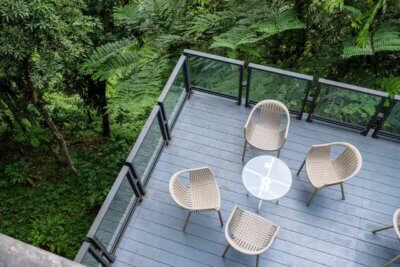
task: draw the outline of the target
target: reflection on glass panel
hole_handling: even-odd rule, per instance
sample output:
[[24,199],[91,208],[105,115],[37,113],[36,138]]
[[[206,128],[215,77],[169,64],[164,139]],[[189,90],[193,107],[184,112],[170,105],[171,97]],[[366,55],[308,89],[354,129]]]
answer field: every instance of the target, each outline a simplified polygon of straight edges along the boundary
[[193,57],[189,57],[190,75],[192,86],[198,87],[205,88],[209,90],[233,96],[238,96],[239,90],[240,66],[235,65],[227,63],[216,61],[204,58]]
[[134,166],[139,176],[142,180],[143,183],[151,169],[151,167],[155,160],[158,153],[161,148],[163,141],[157,118],[155,117],[151,125],[147,134],[144,138],[142,143],[133,161]]
[[121,226],[122,222],[125,220],[130,206],[135,199],[135,196],[131,186],[130,185],[127,177],[124,177],[123,181],[117,191],[112,201],[110,206],[105,215],[95,235],[100,241],[107,249],[109,251],[114,243]]
[[183,103],[186,96],[185,87],[184,83],[183,68],[181,68],[166,96],[164,102],[164,107],[167,119],[170,126],[175,119],[180,108]]
[[396,134],[400,134],[400,103],[397,102],[394,106],[389,115],[386,119],[383,125],[382,130],[391,133]]
[[81,262],[81,264],[82,264],[89,267],[97,267],[101,266],[99,262],[88,252],[87,251],[83,258]]
[[289,109],[297,111],[301,111],[302,102],[305,96],[307,87],[307,82],[309,81],[263,71],[259,70],[253,69],[251,79],[250,99],[258,102],[267,99],[272,99],[280,101],[286,105]]
[[314,115],[320,116],[337,120],[358,125],[367,125],[369,121],[374,114],[377,106],[381,102],[381,97],[366,94],[355,91],[347,90],[336,87],[325,85],[321,85],[320,96],[314,111]]

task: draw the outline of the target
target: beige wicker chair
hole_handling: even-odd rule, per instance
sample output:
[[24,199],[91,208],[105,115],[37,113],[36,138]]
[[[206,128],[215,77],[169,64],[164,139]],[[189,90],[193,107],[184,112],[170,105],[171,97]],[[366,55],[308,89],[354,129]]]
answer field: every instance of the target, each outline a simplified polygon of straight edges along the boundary
[[236,250],[242,253],[250,255],[256,255],[256,266],[258,267],[259,263],[259,255],[267,250],[275,239],[280,227],[272,223],[260,216],[251,212],[242,209],[235,205],[235,206],[226,225],[225,234],[228,244],[223,254],[223,258],[231,246]]
[[[249,116],[244,129],[245,141],[243,150],[242,161],[244,161],[247,143],[257,149],[268,151],[277,151],[279,157],[281,149],[287,137],[290,123],[290,115],[286,106],[280,102],[275,100],[264,100],[255,105]],[[286,125],[281,128],[281,122],[283,117],[286,117]]]
[[[219,189],[215,179],[209,168],[203,167],[204,168],[188,169],[177,172],[172,177],[169,184],[169,190],[172,197],[177,204],[182,207],[189,210],[189,212],[185,221],[183,229],[184,233],[190,217],[193,212],[199,212],[212,210],[216,210],[218,213],[221,225],[223,227],[223,222],[220,210],[221,202]],[[178,177],[185,173],[189,173],[189,185],[185,185]]]
[[[300,168],[297,173],[297,177],[299,175],[304,165],[306,165],[306,172],[311,183],[315,189],[310,200],[308,201],[307,206],[309,206],[314,198],[319,189],[329,186],[340,184],[342,195],[342,199],[345,199],[343,184],[343,182],[355,176],[360,171],[362,164],[362,158],[360,153],[356,147],[348,143],[342,142],[334,142],[320,145],[314,145],[308,153]],[[336,159],[331,159],[331,146],[341,146],[346,148]]]
[[[375,234],[377,232],[388,229],[393,228],[394,228],[398,238],[399,238],[400,241],[400,208],[396,210],[393,216],[393,224],[385,227],[374,230],[371,232]],[[395,257],[383,266],[388,266],[392,264],[398,260],[400,260],[400,255],[399,255]]]

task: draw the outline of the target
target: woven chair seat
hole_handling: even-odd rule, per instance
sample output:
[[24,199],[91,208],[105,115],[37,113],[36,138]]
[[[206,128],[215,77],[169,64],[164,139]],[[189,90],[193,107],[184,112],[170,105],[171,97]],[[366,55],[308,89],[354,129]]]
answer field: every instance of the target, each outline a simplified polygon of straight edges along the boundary
[[[183,208],[190,210],[182,231],[185,231],[189,218],[192,212],[199,212],[213,210],[217,210],[222,227],[223,223],[222,217],[220,212],[221,200],[219,189],[215,179],[209,168],[204,167],[202,168],[182,170],[174,174],[171,179],[169,185],[169,190],[172,197],[177,204]],[[178,178],[185,173],[189,173],[189,180],[186,184]]]
[[226,227],[225,233],[228,243],[235,249],[245,254],[256,255],[263,253],[273,242],[280,227],[258,215],[235,206],[230,219],[229,220]]
[[277,129],[272,129],[268,128],[261,124],[255,124],[246,131],[246,138],[248,143],[253,146],[261,150],[274,151],[280,149],[285,141],[285,131]]

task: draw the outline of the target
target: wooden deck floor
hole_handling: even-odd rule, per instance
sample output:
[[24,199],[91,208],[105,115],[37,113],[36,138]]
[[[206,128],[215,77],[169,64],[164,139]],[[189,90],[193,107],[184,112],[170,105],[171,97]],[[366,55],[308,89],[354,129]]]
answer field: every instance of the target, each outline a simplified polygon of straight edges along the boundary
[[[288,140],[281,153],[281,159],[287,163],[293,174],[293,184],[288,194],[280,200],[278,205],[271,202],[264,202],[260,215],[281,226],[277,238],[269,250],[261,256],[260,266],[380,266],[399,253],[400,243],[393,230],[387,230],[374,235],[370,231],[374,228],[390,224],[395,210],[400,207],[400,144],[390,141],[373,139],[348,130],[315,122],[309,123],[292,119]],[[243,128],[250,109],[237,106],[233,101],[197,92],[187,101],[172,132],[172,141],[163,151],[148,184],[146,200],[138,206],[120,243],[116,253],[117,259],[113,266],[255,266],[255,257],[243,255],[233,250],[229,251],[225,260],[221,256],[227,243],[215,212],[192,215],[185,234],[181,230],[187,212],[176,205],[171,198],[168,191],[168,183],[172,174],[181,169],[194,167],[209,166],[216,177],[222,195],[222,215],[226,223],[235,203],[250,211],[256,211],[258,200],[246,196],[246,190],[242,184],[241,173],[243,166],[241,155],[243,144]],[[357,146],[363,157],[363,167],[358,176],[345,183],[346,200],[342,202],[339,186],[321,190],[310,207],[306,207],[305,203],[311,195],[312,188],[304,172],[298,177],[294,175],[311,145],[332,141],[347,141]],[[261,153],[252,150],[246,154],[246,161]]]

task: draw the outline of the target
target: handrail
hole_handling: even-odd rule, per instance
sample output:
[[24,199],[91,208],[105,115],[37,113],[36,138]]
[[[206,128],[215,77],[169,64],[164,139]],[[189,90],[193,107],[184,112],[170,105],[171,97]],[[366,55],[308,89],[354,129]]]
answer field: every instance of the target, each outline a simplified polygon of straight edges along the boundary
[[314,77],[312,76],[294,72],[289,71],[271,67],[267,66],[250,63],[248,66],[248,68],[250,68],[264,71],[272,73],[286,76],[299,79],[310,81],[313,81]]
[[337,87],[350,90],[353,91],[360,92],[371,95],[383,97],[388,97],[388,93],[367,88],[357,86],[343,83],[325,79],[323,78],[319,78],[318,83],[335,87]]
[[233,59],[216,55],[206,53],[188,49],[184,49],[183,54],[186,55],[190,55],[205,58],[217,61],[228,63],[240,66],[244,66],[244,61]]
[[160,95],[158,99],[158,102],[163,102],[165,99],[169,91],[169,90],[173,84],[179,72],[185,63],[186,59],[186,57],[185,55],[181,55],[178,61],[169,77],[169,78]]

